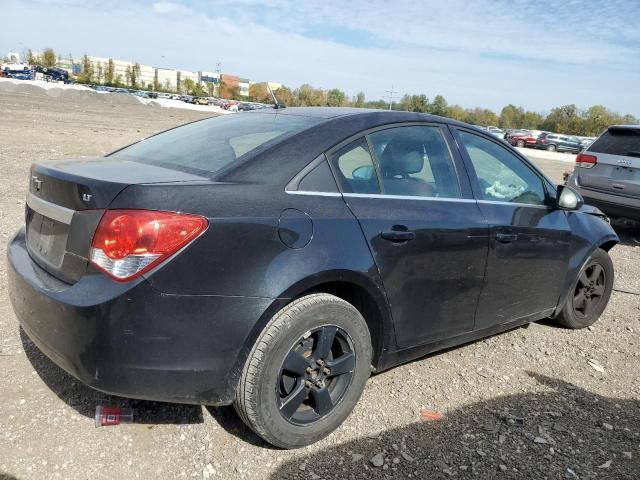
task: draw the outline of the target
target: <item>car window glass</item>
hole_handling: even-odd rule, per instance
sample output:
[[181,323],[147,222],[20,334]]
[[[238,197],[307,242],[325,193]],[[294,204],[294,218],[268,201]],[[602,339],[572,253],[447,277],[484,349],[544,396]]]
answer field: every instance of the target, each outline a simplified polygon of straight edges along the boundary
[[266,113],[258,114],[227,115],[203,120],[184,125],[145,139],[113,153],[113,157],[206,175],[217,172],[249,152],[269,142],[276,141],[318,123],[320,119],[294,115],[282,115]]
[[379,164],[383,193],[393,195],[451,198],[461,198],[461,192],[450,151],[440,128],[433,126],[406,126],[377,131],[368,135]]
[[611,129],[603,133],[589,148],[589,152],[618,155],[640,157],[640,127],[637,129]]
[[522,160],[506,149],[489,140],[474,134],[461,131],[459,135],[462,143],[470,159],[478,179],[479,189],[483,200],[541,205],[545,204],[545,192],[542,179],[526,166]]
[[337,185],[326,161],[323,161],[319,164],[303,177],[303,179],[299,182],[297,190],[301,191],[318,192],[338,192]]
[[363,137],[342,147],[331,155],[331,161],[338,175],[343,191],[347,193],[376,194],[380,192],[377,176],[367,142]]

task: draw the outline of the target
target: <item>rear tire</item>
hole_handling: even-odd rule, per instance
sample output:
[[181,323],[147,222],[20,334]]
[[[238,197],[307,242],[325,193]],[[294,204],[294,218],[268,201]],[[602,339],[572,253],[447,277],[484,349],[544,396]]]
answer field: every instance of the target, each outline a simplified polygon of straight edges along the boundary
[[370,372],[372,350],[370,336],[366,322],[357,309],[347,302],[333,295],[318,293],[297,299],[277,313],[268,323],[252,348],[242,371],[233,406],[246,425],[266,441],[278,447],[289,449],[307,446],[327,436],[346,419],[359,399]]
[[587,327],[596,322],[606,307],[612,293],[614,278],[614,270],[613,263],[607,252],[601,249],[597,249],[585,264],[574,283],[559,315],[555,318],[556,322],[565,327],[572,329],[579,329]]
[[554,152],[556,151],[556,146],[554,145],[548,145],[547,147],[547,151]]

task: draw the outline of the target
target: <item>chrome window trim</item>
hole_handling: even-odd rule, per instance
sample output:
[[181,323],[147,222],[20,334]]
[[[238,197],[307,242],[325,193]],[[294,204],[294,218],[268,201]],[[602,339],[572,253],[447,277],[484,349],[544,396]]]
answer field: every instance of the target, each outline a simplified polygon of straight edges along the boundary
[[27,196],[27,205],[34,211],[44,216],[59,222],[69,225],[75,212],[74,210],[58,205],[42,199],[29,192]]
[[298,195],[323,196],[328,197],[342,197],[342,194],[337,192],[319,192],[309,191],[289,190],[285,190],[285,194]]
[[457,198],[443,197],[428,197],[416,196],[400,195],[378,194],[369,194],[347,193],[343,193],[343,197],[364,198],[395,199],[410,200],[435,201],[455,202],[466,203],[474,203],[477,201],[474,199]]
[[490,200],[478,200],[477,202],[480,204],[491,204],[502,205],[522,207],[527,207],[541,209],[550,209],[550,206],[546,205],[531,204],[515,202],[498,201]]

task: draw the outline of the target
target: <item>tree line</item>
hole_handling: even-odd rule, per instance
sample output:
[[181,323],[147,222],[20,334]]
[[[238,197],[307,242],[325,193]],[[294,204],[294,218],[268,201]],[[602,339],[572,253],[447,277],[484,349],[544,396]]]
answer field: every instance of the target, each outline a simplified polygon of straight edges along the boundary
[[[597,136],[608,126],[615,124],[639,124],[639,119],[630,114],[621,115],[599,104],[582,110],[573,104],[553,108],[545,115],[511,104],[502,108],[499,114],[489,109],[479,107],[465,108],[456,104],[449,104],[442,95],[437,95],[431,100],[424,94],[405,95],[397,101],[389,103],[383,100],[366,100],[363,91],[349,99],[345,92],[337,88],[326,90],[304,84],[294,89],[282,85],[275,93],[279,103],[288,106],[348,106],[362,108],[389,109],[434,114],[481,126],[497,126],[502,128],[542,130],[582,136]],[[266,83],[255,83],[250,86],[248,98],[241,96],[237,85],[227,85],[223,82],[201,84],[189,79],[181,80],[178,74],[175,87],[167,81],[163,84],[158,81],[157,69],[153,83],[146,85],[140,82],[140,65],[136,63],[126,67],[124,76],[115,73],[114,59],[108,59],[107,64],[93,63],[85,53],[81,61],[81,70],[77,78],[78,83],[89,83],[120,87],[139,88],[174,93],[183,93],[198,96],[218,96],[228,99],[253,101],[271,104],[272,98]],[[60,60],[52,48],[47,48],[39,55],[35,55],[31,50],[27,50],[27,63],[53,67]]]

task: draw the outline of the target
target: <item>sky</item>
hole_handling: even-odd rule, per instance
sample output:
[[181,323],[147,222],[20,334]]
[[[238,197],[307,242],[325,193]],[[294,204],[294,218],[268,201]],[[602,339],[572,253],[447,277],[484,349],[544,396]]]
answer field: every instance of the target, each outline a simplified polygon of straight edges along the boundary
[[325,0],[319,1],[259,0],[177,0],[172,2],[97,0],[1,0],[0,56],[10,51],[39,50],[50,46],[59,54],[79,56],[85,54],[135,61],[142,64],[199,71],[215,71],[218,61],[224,73],[235,74],[256,81],[275,81],[294,88],[305,82],[324,89],[339,88],[351,96],[362,90],[368,99],[385,98],[393,87],[396,97],[406,94],[444,95],[448,102],[468,107],[483,106],[498,111],[509,102],[545,114],[553,107],[574,103],[583,109],[598,103],[622,114],[640,115],[640,0],[402,0]]

